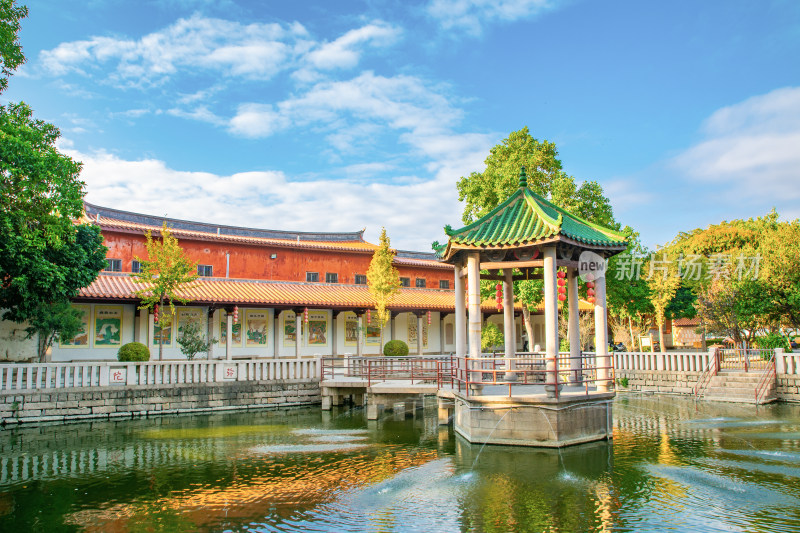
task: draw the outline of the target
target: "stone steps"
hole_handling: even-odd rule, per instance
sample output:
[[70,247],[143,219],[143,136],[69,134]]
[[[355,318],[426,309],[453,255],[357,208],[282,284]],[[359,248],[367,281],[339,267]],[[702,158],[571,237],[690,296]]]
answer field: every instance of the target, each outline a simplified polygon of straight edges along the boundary
[[[750,372],[722,371],[710,379],[703,396],[705,400],[749,403],[756,403],[755,392],[761,378],[761,372]],[[760,403],[768,403],[776,400],[776,386],[774,382],[767,385],[767,390],[762,396]]]

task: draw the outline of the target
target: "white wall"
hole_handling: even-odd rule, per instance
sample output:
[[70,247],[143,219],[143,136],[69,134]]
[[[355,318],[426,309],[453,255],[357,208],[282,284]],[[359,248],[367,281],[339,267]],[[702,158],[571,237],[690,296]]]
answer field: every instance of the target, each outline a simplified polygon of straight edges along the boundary
[[[32,338],[28,339],[25,329],[28,325],[27,323],[18,323],[5,320],[0,320],[0,361],[22,361],[35,360],[38,356],[38,338],[35,334]],[[0,317],[6,311],[0,308]]]

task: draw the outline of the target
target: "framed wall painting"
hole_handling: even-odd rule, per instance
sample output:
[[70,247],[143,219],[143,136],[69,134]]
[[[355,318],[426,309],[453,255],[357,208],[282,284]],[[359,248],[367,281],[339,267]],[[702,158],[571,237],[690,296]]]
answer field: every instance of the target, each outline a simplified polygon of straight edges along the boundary
[[[240,310],[238,320],[232,324],[232,336],[231,345],[238,347],[242,346],[242,321],[245,313]],[[220,344],[224,346],[227,341],[227,313],[223,308],[220,312]]]
[[93,346],[98,348],[103,347],[119,347],[121,343],[122,322],[123,308],[121,305],[115,306],[105,306],[97,305],[94,309],[94,337]]
[[317,313],[309,313],[308,330],[308,337],[307,342],[309,346],[324,346],[328,344],[328,317],[327,313]]
[[91,329],[91,307],[87,305],[72,304],[71,307],[82,312],[81,318],[81,324],[77,333],[72,339],[60,339],[59,343],[59,347],[64,348],[84,348],[89,346],[89,333]]
[[266,310],[252,310],[248,309],[246,313],[246,345],[249,346],[263,347],[267,346],[268,341],[269,323],[269,312]]

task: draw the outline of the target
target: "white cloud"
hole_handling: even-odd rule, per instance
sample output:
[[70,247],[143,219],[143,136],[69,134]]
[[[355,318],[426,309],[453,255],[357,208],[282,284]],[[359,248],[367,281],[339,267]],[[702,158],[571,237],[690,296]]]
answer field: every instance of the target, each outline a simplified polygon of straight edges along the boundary
[[775,199],[776,204],[800,197],[798,170],[800,166],[800,87],[778,89],[718,110],[705,123],[703,129],[706,134],[706,139],[674,158],[674,164],[691,178],[703,182],[718,184],[729,195],[762,200]]
[[[378,124],[396,130],[403,130],[413,133],[415,137],[444,133],[462,117],[462,111],[453,107],[445,96],[430,88],[419,78],[408,76],[382,77],[370,72],[366,72],[348,81],[327,81],[318,83],[299,96],[285,100],[275,105],[250,103],[241,105],[230,123],[230,130],[234,133],[248,137],[265,137],[292,126],[305,126],[313,123],[336,126],[337,134],[352,126],[370,131],[364,124]],[[353,140],[351,135],[347,140],[340,138],[336,141],[340,144]]]
[[87,40],[62,43],[53,49],[40,52],[41,66],[51,74],[58,76],[72,72],[87,75],[93,71],[111,65],[110,81],[122,86],[143,86],[159,84],[181,69],[190,72],[195,70],[220,71],[225,75],[257,79],[270,79],[307,51],[310,45],[306,30],[297,23],[284,26],[277,24],[247,24],[196,15],[178,21],[162,30],[148,34],[137,40],[103,36],[94,37]]
[[480,34],[483,25],[499,21],[507,22],[534,17],[546,11],[554,9],[565,2],[557,0],[431,0],[427,6],[427,13],[433,18],[438,20],[444,29],[450,29],[463,30],[474,35]]
[[307,58],[308,62],[318,69],[325,70],[340,68],[351,68],[357,65],[363,52],[361,48],[366,45],[371,45],[377,47],[385,47],[394,44],[402,32],[399,28],[380,21],[377,21],[357,29],[349,31],[334,41],[322,45],[308,54]]
[[[429,251],[432,240],[442,240],[444,224],[459,224],[461,209],[456,199],[454,184],[458,177],[474,169],[472,159],[466,163],[460,159],[465,152],[456,140],[448,160],[431,180],[407,179],[389,183],[368,183],[355,179],[335,180],[331,179],[295,180],[278,171],[247,172],[224,176],[203,172],[187,172],[170,168],[162,161],[150,159],[127,161],[106,152],[82,153],[71,148],[68,140],[60,144],[59,148],[72,157],[83,162],[82,178],[87,184],[87,202],[141,213],[214,223],[299,231],[354,231],[367,227],[367,240],[376,243],[381,226],[386,226],[394,247]],[[345,172],[386,171],[388,166],[377,163],[345,168]]]

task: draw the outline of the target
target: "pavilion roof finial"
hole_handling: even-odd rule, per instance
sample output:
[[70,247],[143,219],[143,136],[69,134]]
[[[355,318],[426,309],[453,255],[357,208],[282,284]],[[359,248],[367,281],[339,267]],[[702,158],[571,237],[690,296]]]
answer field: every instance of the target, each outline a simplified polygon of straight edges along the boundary
[[527,186],[527,178],[525,168],[526,167],[522,166],[521,169],[519,177],[519,187],[522,188],[526,188]]

